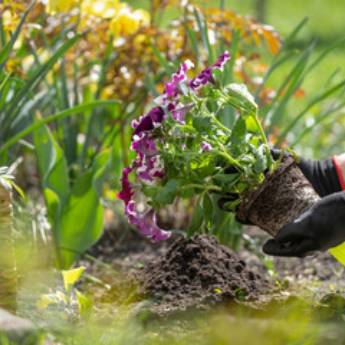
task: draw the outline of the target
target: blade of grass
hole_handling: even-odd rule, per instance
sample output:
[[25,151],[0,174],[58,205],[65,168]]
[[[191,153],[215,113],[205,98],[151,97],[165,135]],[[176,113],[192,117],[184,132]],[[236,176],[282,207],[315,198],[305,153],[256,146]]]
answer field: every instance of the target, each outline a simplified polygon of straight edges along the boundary
[[305,73],[308,74],[324,60],[334,49],[342,47],[343,49],[344,47],[345,39],[341,39],[328,47],[322,51],[316,59],[312,62],[308,68],[307,68]]
[[[345,102],[342,103],[330,110],[323,113],[314,119],[314,122],[312,126],[305,127],[301,133],[299,135],[293,142],[291,145],[293,147],[300,143],[304,138],[307,135],[315,128],[325,121],[330,119],[330,115],[331,115],[345,107]],[[336,118],[332,118],[332,122],[334,122],[339,116],[343,117],[343,113],[340,113]]]
[[194,15],[196,19],[200,34],[201,34],[202,41],[205,49],[208,54],[208,63],[210,64],[214,63],[215,58],[214,57],[214,52],[211,44],[209,40],[208,26],[206,20],[202,14],[198,9],[194,8]]
[[37,121],[23,130],[19,133],[18,133],[6,142],[4,144],[0,149],[0,155],[2,154],[11,147],[17,143],[17,142],[33,132],[34,131],[42,126],[50,123],[56,121],[61,120],[67,117],[75,115],[82,115],[82,113],[92,109],[95,107],[105,106],[109,106],[119,104],[119,101],[113,100],[99,100],[80,105],[46,117]]
[[175,72],[176,66],[167,60],[165,56],[158,50],[156,46],[152,41],[151,45],[152,51],[154,55],[157,59],[159,63],[165,70],[168,75],[169,75]]
[[29,94],[40,82],[52,68],[55,64],[74,44],[79,41],[82,35],[76,35],[76,36],[67,41],[60,47],[57,50],[50,58],[47,62],[43,64],[25,84],[9,103],[9,108],[5,111],[5,115],[2,121],[4,121],[4,126],[15,117],[20,109],[21,103]]
[[304,26],[305,26],[308,21],[308,18],[304,18],[293,30],[286,38],[283,43],[281,48],[278,54],[274,56],[274,57],[267,72],[266,73],[263,78],[263,82],[257,90],[255,94],[255,98],[259,95],[267,81],[276,69],[286,61],[294,55],[294,52],[290,50],[290,46]]
[[310,18],[306,17],[301,20],[301,21],[293,30],[286,38],[283,44],[284,47],[288,47],[291,43],[292,44],[295,39],[304,26],[306,25],[309,19]]
[[279,136],[276,145],[279,146],[286,137],[289,132],[293,130],[295,126],[299,123],[311,108],[327,99],[332,95],[338,91],[345,87],[345,80],[342,81],[336,85],[328,89],[320,95],[314,98],[296,117],[286,126],[284,130]]
[[[102,90],[105,84],[106,80],[107,71],[110,65],[111,61],[111,55],[113,51],[113,38],[110,36],[104,58],[101,65],[101,69],[100,78],[97,86],[97,90],[94,96],[96,100],[100,98]],[[78,164],[83,168],[87,154],[88,149],[91,141],[93,130],[93,126],[95,121],[97,117],[97,113],[93,111],[87,124],[86,136],[85,140],[79,160]]]
[[[271,132],[274,126],[276,126],[283,117],[285,108],[291,97],[297,89],[301,84],[304,78],[304,72],[308,64],[309,59],[313,50],[315,46],[315,41],[309,45],[309,46],[301,56],[291,70],[287,77],[283,81],[278,89],[276,97],[274,98],[272,102],[270,111],[267,113],[266,117],[269,122],[269,127],[268,132]],[[281,99],[279,98],[283,95]]]
[[231,47],[230,52],[231,58],[228,64],[225,65],[224,81],[224,85],[226,85],[233,81],[233,73],[236,60],[236,58],[238,50],[240,37],[241,35],[239,30],[233,30],[232,35]]
[[[30,4],[27,9],[23,14],[17,27],[11,38],[1,50],[0,53],[0,71],[3,70],[3,69],[7,62],[10,54],[18,38],[24,24],[27,17],[34,5],[36,1],[35,0],[30,3]],[[3,25],[0,26],[3,28]]]
[[[187,34],[187,36],[191,44],[192,49],[195,57],[199,57],[199,49],[197,40],[195,32],[192,30],[191,29],[187,23],[186,21],[184,26]],[[199,59],[196,58],[195,60],[197,63]]]

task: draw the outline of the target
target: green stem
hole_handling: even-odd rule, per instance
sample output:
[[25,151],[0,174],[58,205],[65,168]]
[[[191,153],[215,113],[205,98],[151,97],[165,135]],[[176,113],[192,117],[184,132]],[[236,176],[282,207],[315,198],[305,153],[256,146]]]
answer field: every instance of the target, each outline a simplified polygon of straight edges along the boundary
[[213,119],[216,124],[224,131],[228,133],[230,136],[232,133],[232,131],[220,122],[216,117],[215,115],[213,118]]
[[261,122],[258,117],[258,112],[256,111],[255,113],[251,114],[250,114],[253,118],[259,130],[260,135],[262,140],[267,146],[269,145],[267,139],[265,132],[262,126]]
[[213,185],[207,185],[193,184],[189,184],[182,187],[180,188],[183,189],[188,189],[192,188],[199,189],[207,191],[213,191],[218,192],[222,190],[220,187]]
[[229,162],[231,166],[234,166],[238,168],[242,171],[243,170],[242,166],[237,160],[230,156],[227,152],[223,151],[216,150],[213,152],[215,152],[224,158]]

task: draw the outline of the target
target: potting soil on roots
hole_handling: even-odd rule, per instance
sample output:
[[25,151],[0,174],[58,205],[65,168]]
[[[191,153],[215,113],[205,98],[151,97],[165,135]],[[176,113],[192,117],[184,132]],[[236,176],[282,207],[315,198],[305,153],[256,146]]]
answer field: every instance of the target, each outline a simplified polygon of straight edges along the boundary
[[256,299],[259,295],[265,293],[269,287],[269,282],[246,267],[245,263],[230,249],[218,243],[215,237],[204,235],[198,235],[189,239],[181,238],[175,241],[162,256],[147,265],[143,271],[140,278],[144,294],[154,299],[161,305],[170,310],[184,310],[189,307],[204,308],[219,302],[230,301],[247,301]]

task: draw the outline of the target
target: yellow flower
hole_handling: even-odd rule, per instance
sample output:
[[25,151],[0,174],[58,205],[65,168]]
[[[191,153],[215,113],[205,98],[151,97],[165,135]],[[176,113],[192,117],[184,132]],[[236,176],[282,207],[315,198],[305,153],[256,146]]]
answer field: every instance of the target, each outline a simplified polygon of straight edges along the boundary
[[13,31],[16,27],[18,23],[18,18],[9,10],[5,10],[2,15],[3,27],[4,27],[6,31]]
[[50,14],[54,14],[58,12],[68,12],[80,2],[79,0],[48,0],[47,7],[47,12]]
[[81,10],[83,14],[86,14],[92,16],[104,18],[110,18],[114,17],[119,9],[120,4],[118,0],[83,0]]
[[111,22],[109,28],[111,33],[115,36],[124,36],[131,35],[135,33],[139,30],[140,26],[147,26],[150,22],[150,14],[146,11],[141,9],[133,11],[127,6],[122,6],[115,17]]

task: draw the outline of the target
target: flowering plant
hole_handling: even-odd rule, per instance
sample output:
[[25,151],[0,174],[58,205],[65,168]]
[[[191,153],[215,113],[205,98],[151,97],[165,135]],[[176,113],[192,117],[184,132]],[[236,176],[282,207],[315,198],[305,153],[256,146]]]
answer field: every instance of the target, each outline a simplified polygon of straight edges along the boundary
[[[189,59],[181,65],[178,70],[165,85],[164,93],[154,101],[159,105],[151,109],[148,113],[133,121],[132,126],[134,130],[131,148],[136,152],[136,157],[130,166],[124,169],[122,179],[122,191],[118,194],[125,204],[125,212],[131,224],[136,225],[143,234],[156,241],[167,239],[172,232],[161,229],[157,224],[156,211],[165,205],[173,203],[176,198],[191,198],[197,195],[207,199],[211,196],[224,197],[235,194],[237,197],[225,205],[229,211],[235,211],[243,196],[261,184],[264,180],[266,171],[274,169],[274,163],[272,159],[266,137],[257,115],[257,105],[244,84],[223,85],[225,66],[231,55],[226,50],[212,66],[208,67],[192,79],[188,79],[188,72],[194,65]],[[234,108],[238,115],[232,126],[226,126],[219,120],[219,116],[228,107]],[[129,182],[132,174],[135,182]],[[206,210],[203,217],[207,217]]]

